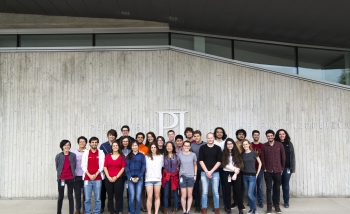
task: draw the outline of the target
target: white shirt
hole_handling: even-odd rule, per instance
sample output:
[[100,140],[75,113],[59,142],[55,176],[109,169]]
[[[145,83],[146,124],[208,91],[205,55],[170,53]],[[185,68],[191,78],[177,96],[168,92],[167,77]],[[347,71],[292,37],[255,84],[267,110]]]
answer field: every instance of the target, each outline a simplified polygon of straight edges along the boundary
[[146,160],[146,169],[145,178],[145,182],[154,181],[161,181],[162,177],[162,168],[164,164],[164,159],[163,155],[156,155],[158,156],[153,156],[153,160],[151,160],[151,158],[147,156],[145,156]]
[[226,140],[222,140],[221,142],[219,142],[215,140],[214,139],[214,144],[220,147],[223,152],[225,141]]
[[[229,157],[229,161],[228,165],[232,167],[234,168],[232,169],[236,169],[236,167],[234,165],[231,154]],[[224,171],[233,172],[233,171],[226,168],[226,166],[224,166],[223,169]]]

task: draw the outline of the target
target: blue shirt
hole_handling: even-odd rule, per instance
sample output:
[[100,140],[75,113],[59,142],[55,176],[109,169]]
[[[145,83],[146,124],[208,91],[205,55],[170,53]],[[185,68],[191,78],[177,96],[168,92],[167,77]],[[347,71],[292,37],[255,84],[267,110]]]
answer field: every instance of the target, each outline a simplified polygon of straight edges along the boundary
[[110,154],[112,150],[111,146],[108,140],[107,142],[106,142],[102,144],[101,143],[100,150],[102,150],[103,151],[105,155]]
[[136,155],[132,152],[132,156],[130,160],[127,156],[126,161],[126,165],[125,169],[128,180],[129,179],[132,177],[135,177],[142,178],[145,171],[146,161],[145,157],[142,153],[138,152]]

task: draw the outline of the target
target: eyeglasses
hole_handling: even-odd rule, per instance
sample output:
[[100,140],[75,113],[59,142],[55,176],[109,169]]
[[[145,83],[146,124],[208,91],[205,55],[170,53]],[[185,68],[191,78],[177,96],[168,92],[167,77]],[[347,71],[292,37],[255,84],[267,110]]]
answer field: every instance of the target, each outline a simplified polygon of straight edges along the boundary
[[130,142],[128,140],[124,140],[121,142]]
[[125,132],[130,130],[122,130],[122,132]]

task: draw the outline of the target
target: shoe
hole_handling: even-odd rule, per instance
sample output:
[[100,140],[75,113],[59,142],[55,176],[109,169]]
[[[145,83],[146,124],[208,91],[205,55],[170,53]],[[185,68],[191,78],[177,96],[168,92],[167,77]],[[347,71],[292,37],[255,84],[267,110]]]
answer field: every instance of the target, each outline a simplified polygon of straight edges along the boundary
[[285,208],[289,208],[289,203],[285,203],[284,206]]
[[244,214],[243,210],[241,210],[240,209],[239,214]]
[[201,214],[207,214],[207,208],[202,208],[201,210]]
[[81,214],[80,211],[77,211],[73,214]]
[[195,213],[200,213],[201,211],[200,207],[196,207],[195,209]]
[[215,214],[220,214],[219,208],[215,208],[214,210]]
[[251,214],[258,214],[257,211],[253,210]]
[[143,208],[141,208],[141,211],[144,212],[148,212],[147,209]]
[[269,214],[272,214],[272,205],[267,205],[267,212],[265,213]]
[[231,205],[231,209],[234,209],[237,205],[238,204],[234,203]]
[[280,208],[279,205],[275,205],[275,209],[276,213],[282,213]]
[[258,207],[263,208],[263,204],[262,203],[257,205],[260,206]]
[[242,210],[246,210],[247,209],[243,206]]
[[254,211],[250,209],[247,214],[250,214]]
[[224,208],[224,211],[227,211],[228,210],[226,206],[224,206],[223,210]]
[[168,209],[166,208],[164,208],[164,214],[168,214]]
[[230,209],[226,211],[226,214],[232,214],[231,211],[231,209]]
[[163,207],[161,207],[161,212],[164,214],[165,212],[165,208]]
[[174,208],[172,212],[172,214],[176,214],[178,211],[178,209]]

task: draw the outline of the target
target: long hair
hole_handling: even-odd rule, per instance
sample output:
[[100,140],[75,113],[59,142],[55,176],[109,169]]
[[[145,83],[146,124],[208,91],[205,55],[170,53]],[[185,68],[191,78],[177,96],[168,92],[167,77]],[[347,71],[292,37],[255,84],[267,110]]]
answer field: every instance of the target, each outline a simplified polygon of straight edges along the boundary
[[153,159],[153,155],[151,151],[151,147],[153,144],[156,148],[156,155],[160,155],[160,153],[157,143],[153,142],[151,143],[150,144],[148,148],[149,148],[149,151],[147,155],[152,161]]
[[284,142],[285,143],[289,144],[291,140],[291,139],[287,131],[283,129],[279,129],[276,133],[275,138],[274,140],[280,142],[281,142],[281,140],[279,136],[279,134],[281,131],[285,132],[286,136]]
[[217,139],[217,137],[216,133],[218,129],[221,129],[223,133],[222,141],[223,139],[224,141],[227,137],[227,135],[225,131],[222,127],[216,127],[214,131],[214,138]]
[[123,136],[119,138],[119,144],[121,145],[119,145],[122,151],[124,149],[123,142],[124,139],[128,139],[128,142],[127,149],[131,149],[131,144],[129,136]]
[[[127,155],[127,159],[132,160],[133,160],[133,151],[132,151]],[[133,143],[132,141],[130,146],[132,147],[133,144],[136,144],[138,146],[139,145],[137,141],[133,141]]]
[[[231,138],[227,138],[225,142],[223,153],[223,161],[222,161],[224,166],[228,165],[229,163],[229,157],[232,156],[232,159],[235,167],[242,169],[243,165],[243,160],[241,155],[233,139]],[[231,153],[230,152],[228,148],[227,147],[227,143],[230,142],[234,145],[233,146]]]
[[[117,140],[116,140],[112,143],[111,148],[113,145],[114,144],[118,145],[118,151],[117,151],[120,156],[124,158],[125,158],[125,157],[119,144]],[[111,153],[109,154],[113,155],[113,149],[111,149]]]
[[163,148],[165,145],[165,141],[164,137],[160,136],[159,135],[156,139],[157,146],[158,148],[158,141],[160,138],[163,142]]
[[169,143],[172,147],[172,154],[175,155],[176,155],[175,147],[173,143],[174,142],[169,141],[165,144],[164,157],[164,158],[168,158],[168,155],[169,153],[166,148]]
[[148,132],[146,135],[146,141],[145,146],[147,146],[148,147],[150,143],[153,143],[151,142],[149,142],[148,139],[148,135],[151,135],[152,136],[154,140],[152,141],[155,142],[156,138],[155,134],[152,132]]

